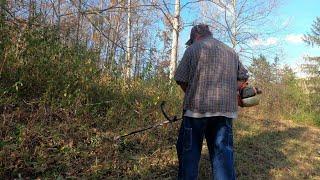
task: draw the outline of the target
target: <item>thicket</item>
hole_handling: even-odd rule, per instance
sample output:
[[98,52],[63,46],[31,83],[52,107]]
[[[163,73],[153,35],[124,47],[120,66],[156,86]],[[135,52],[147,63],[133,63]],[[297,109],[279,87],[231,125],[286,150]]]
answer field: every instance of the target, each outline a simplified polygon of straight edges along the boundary
[[320,125],[320,117],[317,113],[317,111],[313,108],[314,104],[312,104],[312,94],[310,94],[310,89],[304,85],[306,79],[302,78],[298,78],[295,73],[290,67],[286,65],[281,67],[279,61],[281,60],[277,57],[272,61],[268,60],[265,56],[261,55],[253,59],[252,62],[248,68],[251,76],[251,83],[256,86],[263,90],[263,95],[260,96],[261,100],[260,105],[252,109],[255,113],[260,114],[266,118],[279,119],[292,119],[301,122],[315,124]]
[[[1,121],[0,126],[1,131],[0,150],[0,177],[10,178],[25,177],[39,177],[96,176],[99,167],[91,166],[101,157],[110,168],[103,172],[104,176],[119,172],[128,166],[125,162],[113,163],[117,158],[113,156],[125,147],[130,146],[124,142],[118,147],[113,147],[113,138],[117,135],[155,122],[163,119],[159,107],[161,101],[167,101],[167,106],[172,107],[167,109],[170,114],[180,112],[181,104],[181,93],[168,79],[161,77],[152,77],[146,71],[140,78],[127,80],[120,77],[115,72],[111,74],[103,71],[98,65],[99,53],[93,49],[87,48],[86,44],[74,43],[68,43],[57,34],[57,29],[53,26],[42,27],[26,26],[22,29],[18,29],[15,25],[2,23],[0,31],[1,37],[1,46],[0,53],[1,57],[0,100]],[[145,148],[153,148],[152,144],[158,145],[148,139],[149,143]],[[169,131],[158,133],[158,137],[165,137]]]

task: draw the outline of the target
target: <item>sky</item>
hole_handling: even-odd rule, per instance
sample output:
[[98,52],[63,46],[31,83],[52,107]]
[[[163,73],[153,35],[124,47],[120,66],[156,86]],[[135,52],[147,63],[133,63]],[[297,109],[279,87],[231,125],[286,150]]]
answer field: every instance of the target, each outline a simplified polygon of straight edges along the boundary
[[[303,57],[307,56],[320,56],[320,47],[312,47],[303,42],[302,38],[304,34],[310,32],[311,27],[317,16],[320,17],[320,0],[282,0],[279,5],[275,11],[270,18],[277,19],[279,25],[284,25],[285,28],[276,33],[267,36],[262,39],[258,39],[250,43],[256,45],[263,44],[267,46],[278,46],[274,53],[280,55],[280,64],[287,64],[296,71],[298,76],[303,76],[303,73],[300,72],[300,65],[305,62]],[[181,33],[180,39],[180,58],[185,48],[184,44],[188,39],[191,27],[187,26]],[[182,14],[182,18],[187,19],[197,19],[197,14],[187,11]],[[183,5],[187,0],[182,0]]]
[[[281,16],[288,21],[288,26],[284,32],[273,38],[278,38],[278,40],[284,42],[282,46],[283,50],[283,59],[282,63],[288,64],[297,71],[299,71],[299,67],[304,61],[303,57],[308,55],[311,56],[320,56],[320,47],[313,47],[309,46],[305,43],[301,39],[303,35],[311,31],[311,27],[317,16],[320,17],[320,0],[287,0],[284,4],[279,7],[278,11]],[[298,75],[302,75],[300,72]]]

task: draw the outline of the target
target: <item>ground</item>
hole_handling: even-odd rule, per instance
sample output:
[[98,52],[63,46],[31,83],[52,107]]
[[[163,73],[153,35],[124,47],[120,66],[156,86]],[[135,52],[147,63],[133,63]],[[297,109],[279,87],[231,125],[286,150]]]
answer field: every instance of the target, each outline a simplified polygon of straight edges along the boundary
[[[144,122],[145,125],[163,120],[159,112],[157,118],[143,119],[131,122],[126,119],[117,122],[113,119],[98,118],[92,119],[83,117],[79,118],[70,116],[62,111],[49,117],[40,112],[29,114],[20,110],[2,115],[1,134],[3,138],[0,144],[0,179],[25,178],[60,178],[121,179],[176,179],[178,164],[175,147],[179,122],[171,125],[135,135],[119,141],[114,141],[113,137],[137,128],[144,125],[135,124]],[[235,163],[238,180],[259,179],[320,179],[320,128],[315,126],[296,122],[289,120],[273,118],[269,116],[256,115],[254,111],[241,111],[239,118],[234,122],[235,152]],[[204,143],[199,175],[199,179],[208,179],[212,176],[209,164],[207,149]],[[147,121],[153,119],[153,122]]]
[[[246,180],[251,179],[255,180],[260,179],[320,179],[320,129],[316,127],[287,120],[282,120],[259,118],[242,113],[239,119],[236,120],[234,124],[235,148],[235,163],[237,174],[237,179],[242,180]],[[159,148],[150,155],[141,157],[137,156],[138,163],[135,170],[143,173],[139,175],[134,173],[133,177],[145,179],[175,179],[177,172],[177,160],[174,143],[162,148]],[[211,173],[206,145],[204,144],[200,168],[200,175],[199,179],[210,179]]]

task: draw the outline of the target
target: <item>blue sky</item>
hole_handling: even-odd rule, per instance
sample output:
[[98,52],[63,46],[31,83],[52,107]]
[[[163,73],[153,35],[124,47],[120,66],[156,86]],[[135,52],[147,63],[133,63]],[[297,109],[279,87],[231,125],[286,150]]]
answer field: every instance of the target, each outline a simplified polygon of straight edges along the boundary
[[284,19],[288,19],[288,26],[286,30],[277,37],[286,40],[283,44],[282,47],[284,54],[282,63],[285,63],[296,69],[298,71],[299,64],[303,63],[303,56],[309,55],[312,56],[320,56],[320,47],[312,47],[305,44],[299,37],[306,33],[310,31],[312,25],[317,16],[320,17],[320,0],[288,0],[282,4],[278,9],[278,14],[282,16]]
[[[320,17],[320,0],[282,0],[277,8],[273,14],[271,18],[278,19],[277,22],[280,25],[286,24],[287,25],[285,29],[278,32],[270,35],[261,39],[260,39],[259,43],[265,43],[278,46],[274,53],[275,54],[279,54],[281,64],[287,64],[293,68],[298,73],[300,65],[304,62],[303,57],[307,55],[314,56],[320,56],[320,47],[312,47],[307,45],[302,41],[302,37],[305,33],[309,32],[312,25],[317,16]],[[185,47],[184,44],[187,41],[191,27],[185,27],[181,33],[180,39],[180,50],[182,54]],[[196,10],[192,11],[187,10],[182,13],[182,18],[185,20],[197,19],[197,15]],[[183,5],[186,1],[187,0],[182,0]]]

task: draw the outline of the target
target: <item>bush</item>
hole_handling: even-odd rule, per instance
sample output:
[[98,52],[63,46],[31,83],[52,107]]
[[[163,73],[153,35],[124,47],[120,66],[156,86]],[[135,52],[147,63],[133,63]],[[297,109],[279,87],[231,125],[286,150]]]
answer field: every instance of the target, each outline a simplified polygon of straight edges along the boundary
[[32,29],[27,29],[21,33],[15,33],[15,45],[8,44],[6,48],[6,63],[1,74],[1,104],[18,104],[24,101],[37,101],[55,107],[67,107],[75,105],[80,102],[85,104],[90,99],[87,94],[88,90],[92,89],[99,76],[98,69],[95,61],[99,55],[93,51],[89,50],[84,46],[79,45],[75,46],[68,46],[62,43],[56,36],[54,28],[34,28]]

